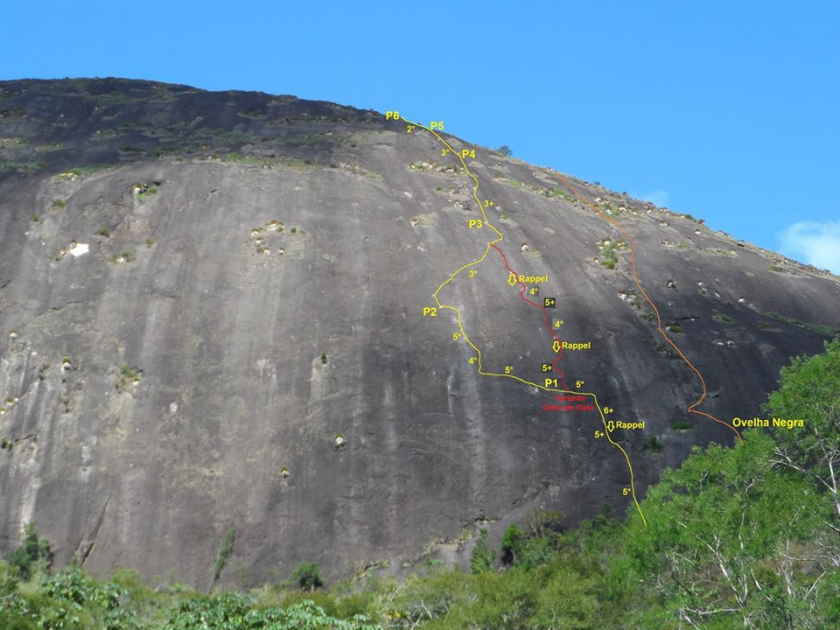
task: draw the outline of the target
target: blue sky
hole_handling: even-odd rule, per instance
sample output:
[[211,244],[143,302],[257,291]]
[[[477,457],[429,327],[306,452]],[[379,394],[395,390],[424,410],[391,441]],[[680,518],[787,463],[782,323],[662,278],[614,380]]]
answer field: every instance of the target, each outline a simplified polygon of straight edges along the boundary
[[118,76],[184,83],[207,89],[261,90],[381,110],[396,109],[418,120],[444,119],[449,132],[484,146],[511,145],[515,155],[704,218],[711,227],[840,273],[840,47],[840,2],[731,1],[475,2],[330,2],[318,0],[230,2],[78,0],[74,2],[7,3],[3,10],[4,33],[0,41],[0,78]]

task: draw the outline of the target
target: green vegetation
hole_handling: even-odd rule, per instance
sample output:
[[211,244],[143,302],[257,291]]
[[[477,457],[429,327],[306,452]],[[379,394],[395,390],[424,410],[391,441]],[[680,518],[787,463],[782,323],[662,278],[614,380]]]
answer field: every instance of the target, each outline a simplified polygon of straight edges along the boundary
[[544,189],[543,195],[549,198],[553,198],[557,197],[565,200],[571,202],[575,202],[575,197],[571,194],[565,190],[561,188],[553,188],[551,189]]
[[643,450],[649,450],[656,453],[663,451],[664,445],[658,437],[653,435],[649,435],[643,442]]
[[235,529],[231,527],[227,530],[223,544],[219,551],[214,567],[214,576],[213,581],[214,585],[218,581],[221,574],[233,549],[235,538]]
[[[24,529],[21,545],[11,553],[8,559],[8,565],[12,574],[23,580],[28,580],[34,572],[44,571],[49,565],[51,558],[50,543],[38,535],[33,524],[29,522]],[[0,586],[0,593],[3,593],[4,589]]]
[[627,246],[623,241],[614,241],[610,238],[606,238],[601,241],[598,244],[601,256],[599,264],[604,267],[611,270],[615,269],[618,261],[617,252],[625,250]]
[[95,235],[100,236],[107,238],[110,237],[110,233],[108,229],[109,228],[103,227],[98,228],[94,233]]
[[163,147],[153,150],[152,155],[155,157],[164,157],[170,155],[176,155],[184,153],[192,153],[193,149],[186,148],[178,146],[169,146],[167,147]]
[[471,573],[476,574],[491,571],[494,566],[496,555],[495,551],[491,549],[487,541],[488,531],[483,527],[479,533],[479,537],[472,552],[470,564]]
[[292,581],[297,583],[301,589],[305,590],[312,591],[323,586],[323,582],[320,576],[320,571],[318,565],[314,563],[302,563],[296,568],[291,577]]
[[112,254],[109,258],[109,262],[113,264],[117,264],[128,263],[135,261],[136,259],[134,255],[127,251],[124,251],[117,256],[116,254]]
[[694,423],[690,421],[684,420],[679,420],[672,425],[672,428],[677,431],[683,431],[692,430],[694,427]]
[[522,182],[516,180],[512,180],[505,178],[498,178],[498,181],[512,187],[521,189],[523,188],[527,188],[526,184]]
[[34,173],[46,167],[46,163],[42,161],[28,162],[19,162],[7,160],[0,158],[0,171],[6,170],[13,171],[13,170],[25,173]]
[[[480,530],[469,572],[449,569],[439,560],[430,558],[400,582],[368,576],[325,590],[317,564],[300,564],[289,581],[244,593],[199,594],[184,586],[145,588],[137,574],[118,572],[108,581],[94,581],[75,565],[49,574],[49,545],[28,526],[23,543],[0,568],[0,628],[15,630],[58,629],[127,630],[275,630],[296,629],[391,630],[427,629],[572,630],[666,629],[753,630],[822,629],[840,627],[840,418],[840,340],[834,340],[818,357],[794,359],[781,373],[779,390],[771,395],[762,413],[768,417],[803,419],[803,427],[746,431],[742,445],[697,447],[678,469],[666,470],[641,503],[647,525],[631,505],[623,522],[610,517],[609,510],[571,530],[564,530],[562,513],[534,511],[505,530],[500,546],[502,565],[498,570],[487,532]],[[656,453],[662,443],[654,436],[648,436],[643,447]],[[693,428],[691,421],[675,422],[675,431]]]
[[789,366],[782,368],[779,389],[771,395],[764,408],[765,414],[787,418],[801,418],[805,420],[803,428],[783,433],[775,452],[786,469],[813,483],[815,487],[826,492],[833,506],[832,518],[825,521],[836,533],[840,530],[840,488],[840,401],[840,338],[826,344],[826,352],[813,358],[795,357]]
[[140,376],[142,371],[135,367],[132,367],[126,364],[123,364],[120,369],[120,374],[118,378],[115,382],[115,388],[119,391],[126,391],[129,386],[140,382]]
[[502,145],[495,151],[505,157],[510,157],[514,154],[510,147],[506,145]]
[[713,320],[722,323],[733,323],[734,321],[732,318],[726,315],[722,314],[717,314],[713,316]]
[[133,187],[137,195],[137,199],[139,203],[144,203],[146,199],[153,195],[156,195],[158,191],[155,185],[151,184],[137,184]]
[[111,92],[97,95],[95,100],[108,104],[114,104],[123,103],[131,100],[129,96],[121,92],[117,91],[113,91]]
[[56,142],[44,145],[35,146],[35,153],[44,153],[53,151],[58,150],[63,148],[63,144]]
[[55,199],[52,204],[52,207],[57,208],[62,208],[66,207],[67,203],[67,201],[63,199]]
[[325,365],[328,363],[328,357],[326,353],[327,352],[322,352],[321,357],[321,363]]
[[72,180],[84,175],[90,174],[98,170],[106,168],[106,165],[96,164],[91,164],[83,167],[75,167],[67,170],[59,174],[56,178],[58,180]]
[[760,314],[771,319],[803,328],[824,336],[831,337],[836,331],[836,329],[830,326],[819,324],[804,322],[772,312],[764,312]]
[[[306,132],[293,136],[283,137],[275,139],[278,143],[286,145],[294,145],[298,146],[320,144],[327,142],[330,138],[325,137],[324,135],[311,132]],[[341,142],[342,138],[336,136],[335,141],[337,142]]]
[[9,149],[13,149],[20,148],[28,146],[28,141],[23,138],[0,138],[0,150]]
[[312,168],[324,167],[322,164],[318,164],[309,159],[300,159],[288,156],[277,156],[273,154],[265,157],[244,155],[237,153],[229,153],[222,155],[211,155],[210,158],[223,162],[236,163],[248,165],[259,166],[266,169],[271,169],[280,166],[295,168],[299,170],[308,170]]
[[516,562],[516,553],[521,547],[520,543],[523,537],[522,532],[516,524],[512,524],[505,531],[501,543],[502,559],[505,564],[512,564]]
[[260,119],[265,117],[266,115],[264,111],[260,109],[251,110],[242,112],[237,112],[237,115],[242,117],[254,119]]
[[120,368],[121,375],[125,377],[135,381],[139,381],[139,376],[140,370],[134,367],[129,367],[126,363]]
[[559,198],[569,202],[575,202],[576,198],[569,192],[562,188],[549,188],[509,179],[505,178],[496,178],[499,182],[518,189],[523,189],[547,198]]
[[24,582],[12,566],[0,563],[0,628],[12,630],[326,630],[331,628],[346,630],[378,630],[380,626],[358,612],[359,606],[351,602],[341,605],[325,601],[331,612],[309,599],[276,596],[272,593],[257,593],[253,595],[226,593],[207,596],[180,585],[154,590],[144,587],[138,574],[121,570],[106,581],[95,581],[77,566],[71,565],[51,576],[45,571]]
[[727,257],[733,258],[739,255],[733,250],[725,250],[718,248],[700,248],[701,253],[706,254]]
[[778,329],[773,325],[767,322],[759,322],[757,326],[759,330],[767,330],[778,331]]
[[672,323],[668,325],[667,325],[665,329],[667,331],[673,333],[679,334],[684,332],[680,324],[676,323]]
[[151,238],[147,238],[144,242],[147,248],[149,248],[153,246],[155,241]]
[[271,160],[267,158],[252,156],[248,156],[237,153],[229,153],[223,156],[210,156],[222,161],[229,162],[263,166],[271,165]]
[[461,167],[451,164],[446,164],[442,165],[432,162],[417,161],[410,164],[409,168],[413,170],[417,170],[421,171],[430,170],[441,173],[452,174],[456,174],[461,171]]
[[37,214],[33,213],[31,216],[31,221],[34,222],[39,222],[40,220],[40,216]]
[[655,349],[657,353],[666,358],[673,359],[679,358],[678,354],[670,344],[666,344],[662,342],[656,342]]

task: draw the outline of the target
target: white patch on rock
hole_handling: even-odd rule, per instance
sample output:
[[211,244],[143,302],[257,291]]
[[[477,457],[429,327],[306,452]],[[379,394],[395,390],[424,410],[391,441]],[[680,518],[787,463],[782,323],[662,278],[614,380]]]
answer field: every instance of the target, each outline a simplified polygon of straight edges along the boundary
[[89,245],[84,243],[76,243],[68,252],[75,257],[78,257],[85,254],[89,253]]

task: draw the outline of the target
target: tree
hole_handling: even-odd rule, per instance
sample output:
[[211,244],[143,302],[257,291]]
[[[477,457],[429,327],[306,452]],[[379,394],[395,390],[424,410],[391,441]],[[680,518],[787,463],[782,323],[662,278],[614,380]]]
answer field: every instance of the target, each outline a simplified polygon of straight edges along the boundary
[[479,533],[479,538],[472,552],[470,566],[472,573],[475,574],[491,571],[494,563],[496,554],[489,546],[487,542],[488,533],[487,529],[482,528]]
[[809,358],[802,356],[793,359],[790,366],[781,369],[780,389],[771,395],[765,407],[766,412],[788,420],[799,419],[804,420],[804,427],[783,432],[776,455],[778,462],[816,480],[831,496],[835,513],[831,527],[840,534],[840,338],[826,344],[826,353]]
[[323,586],[323,582],[320,576],[320,571],[317,563],[301,563],[295,570],[292,575],[292,580],[298,582],[301,589],[312,591]]
[[497,150],[497,152],[506,157],[509,157],[513,155],[513,153],[511,149],[508,145],[501,145]]
[[43,563],[46,569],[51,561],[51,554],[49,541],[38,536],[33,523],[28,523],[24,528],[22,541],[21,545],[12,552],[8,559],[9,565],[13,567],[21,579],[26,580],[30,578],[32,574],[32,565],[39,562]]
[[[628,521],[624,544],[636,584],[648,584],[647,597],[655,604],[637,612],[644,616],[632,620],[632,627],[664,627],[668,618],[678,617],[686,627],[797,628],[821,627],[819,601],[825,591],[833,590],[820,580],[837,569],[829,568],[836,550],[824,555],[820,540],[820,514],[826,513],[826,506],[814,492],[813,482],[774,464],[775,440],[761,431],[751,431],[744,434],[744,444],[730,449],[712,444],[704,453],[698,447],[679,469],[664,472],[659,484],[651,488],[642,506],[648,518],[647,527],[636,521]],[[627,572],[628,567],[619,563],[615,569]]]
[[502,561],[508,564],[515,564],[517,556],[521,548],[522,542],[524,537],[522,532],[516,524],[511,524],[505,531],[501,543],[501,549],[503,553]]

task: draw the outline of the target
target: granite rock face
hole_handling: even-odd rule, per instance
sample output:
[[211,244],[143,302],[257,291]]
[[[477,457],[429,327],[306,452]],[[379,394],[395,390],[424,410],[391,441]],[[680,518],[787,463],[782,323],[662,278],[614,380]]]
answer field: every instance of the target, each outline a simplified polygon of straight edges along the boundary
[[[462,559],[477,522],[494,534],[535,508],[561,510],[571,524],[610,506],[614,514],[628,510],[629,469],[620,451],[593,433],[603,426],[597,413],[543,411],[553,396],[510,379],[480,376],[450,310],[423,317],[442,281],[485,252],[489,231],[467,226],[480,215],[472,196],[473,182],[436,137],[369,111],[258,93],[212,92],[147,82],[110,79],[0,82],[0,456],[0,552],[15,546],[22,525],[30,521],[52,541],[58,564],[76,559],[94,572],[126,567],[208,588],[225,531],[234,527],[237,540],[220,582],[253,584],[287,577],[299,562],[317,562],[329,579],[373,568],[392,572],[430,553]],[[551,172],[477,147],[469,168],[480,179],[480,198],[494,201],[486,213],[506,238],[500,245],[513,269],[524,276],[545,276],[537,298],[555,297],[563,338],[592,348],[564,352],[562,366],[568,382],[581,380],[623,422],[644,422],[646,428],[613,433],[630,455],[640,496],[664,467],[677,465],[695,444],[733,441],[729,430],[685,411],[701,392],[697,376],[667,349],[635,284],[622,235],[566,189]],[[818,352],[840,324],[840,286],[837,279],[714,232],[690,219],[575,179],[577,189],[620,223],[637,242],[639,277],[682,350],[706,378],[710,395],[701,409],[726,420],[755,417],[790,355]],[[499,255],[492,250],[471,276],[461,273],[438,293],[442,302],[460,307],[464,328],[483,354],[483,368],[542,382],[541,364],[555,357],[541,311],[522,302]],[[455,149],[472,145],[445,135]]]

